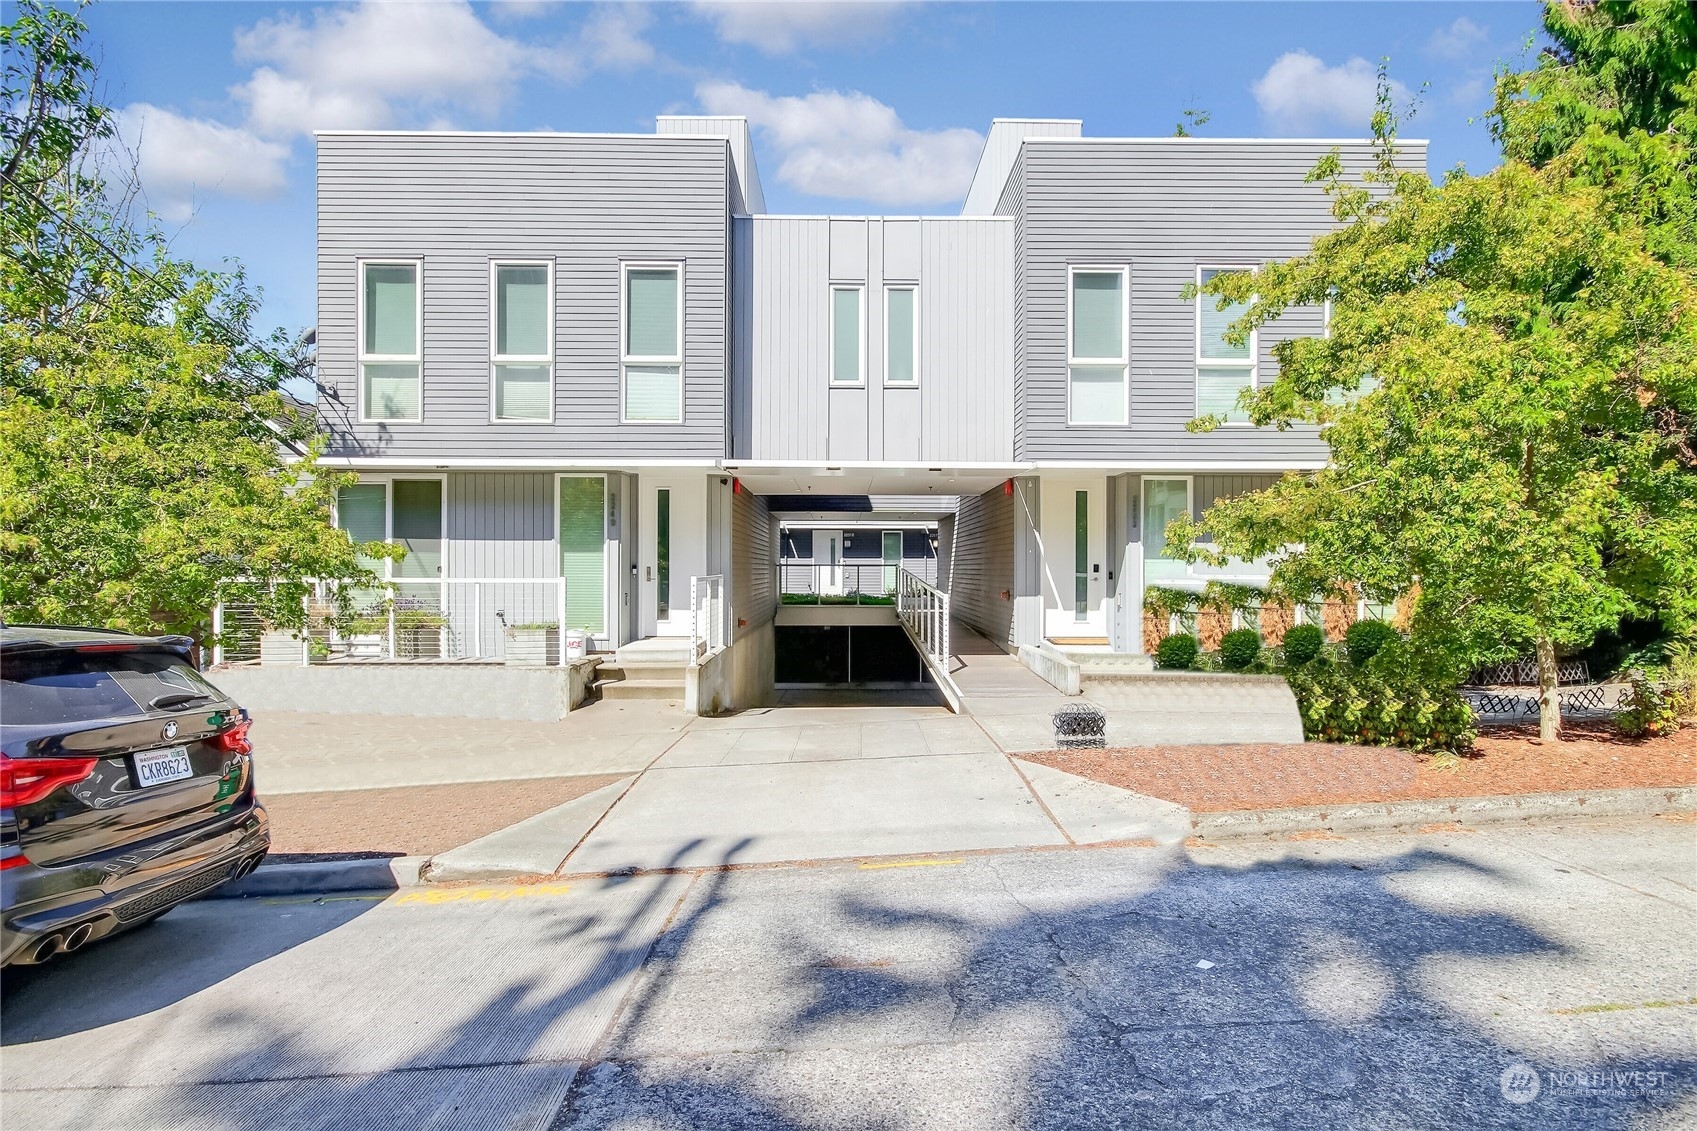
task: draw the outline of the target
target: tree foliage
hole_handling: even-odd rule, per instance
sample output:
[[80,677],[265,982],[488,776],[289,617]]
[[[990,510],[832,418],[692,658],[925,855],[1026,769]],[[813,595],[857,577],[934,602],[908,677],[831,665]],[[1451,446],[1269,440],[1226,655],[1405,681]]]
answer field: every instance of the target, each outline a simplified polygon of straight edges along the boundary
[[311,422],[293,410],[279,390],[295,370],[282,335],[258,344],[249,333],[258,298],[239,270],[207,271],[171,256],[166,239],[149,218],[136,220],[119,180],[102,175],[100,157],[111,152],[111,116],[92,94],[95,69],[80,43],[86,30],[78,12],[31,1],[0,32],[6,56],[0,118],[3,253],[0,266],[0,614],[8,621],[78,623],[208,637],[211,607],[222,597],[254,601],[270,623],[299,625],[307,577],[336,577],[371,583],[345,536],[329,526],[330,504],[342,478],[315,468]]
[[1451,680],[1474,664],[1535,649],[1544,667],[1544,733],[1556,733],[1555,649],[1582,645],[1626,614],[1658,617],[1677,634],[1697,627],[1697,225],[1690,8],[1678,3],[1551,6],[1547,19],[1558,46],[1529,73],[1501,78],[1494,128],[1506,149],[1503,165],[1479,177],[1457,170],[1437,182],[1398,163],[1386,84],[1381,83],[1380,160],[1353,174],[1334,153],[1311,174],[1331,196],[1338,229],[1315,240],[1310,254],[1248,274],[1217,276],[1204,291],[1254,305],[1232,330],[1242,336],[1294,306],[1332,304],[1329,336],[1279,342],[1277,379],[1245,397],[1251,420],[1266,427],[1319,423],[1332,457],[1327,468],[1212,507],[1199,524],[1181,518],[1168,533],[1169,545],[1212,534],[1214,559],[1276,553],[1273,590],[1301,601],[1356,581],[1373,601],[1411,594],[1413,662]]

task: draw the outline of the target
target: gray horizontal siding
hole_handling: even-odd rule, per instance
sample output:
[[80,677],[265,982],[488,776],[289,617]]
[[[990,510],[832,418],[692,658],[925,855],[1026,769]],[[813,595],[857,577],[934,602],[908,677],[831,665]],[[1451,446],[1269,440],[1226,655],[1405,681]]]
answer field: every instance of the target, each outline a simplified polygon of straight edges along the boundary
[[999,486],[979,496],[962,497],[955,521],[953,544],[950,551],[949,584],[952,614],[1003,647],[1012,646],[1014,602],[1001,596],[1013,591],[1015,559],[1014,534],[1015,500]]
[[738,621],[733,628],[733,639],[739,639],[754,629],[772,620],[776,612],[775,567],[777,562],[776,527],[763,498],[747,490],[733,496],[731,512],[731,536],[732,558],[731,596],[732,614]]
[[[1002,202],[1020,215],[1016,270],[1019,276],[1016,400],[1021,427],[1015,444],[1021,459],[1320,460],[1326,450],[1311,427],[1285,431],[1230,426],[1195,436],[1183,428],[1195,416],[1194,305],[1179,296],[1199,264],[1267,262],[1304,254],[1314,238],[1334,225],[1324,191],[1303,178],[1332,145],[1307,143],[1186,144],[1182,139],[1114,142],[1045,141],[1025,144]],[[1130,425],[1117,428],[1067,426],[1066,311],[1067,266],[1079,262],[1126,264],[1131,268]],[[1282,338],[1320,333],[1320,312],[1295,310],[1260,333],[1261,381],[1273,376],[1272,344]],[[1358,170],[1373,160],[1366,142],[1339,146],[1347,167]],[[1424,166],[1424,148],[1407,151],[1404,160]]]
[[[424,459],[487,456],[577,459],[653,456],[718,458],[725,454],[728,156],[723,139],[682,137],[606,138],[539,135],[354,135],[318,137],[318,218],[319,380],[329,393],[319,403],[334,455],[418,456]],[[423,411],[422,423],[358,424],[356,260],[377,257],[423,258]],[[555,264],[555,421],[552,425],[490,423],[489,338],[489,262],[499,258],[550,260]],[[634,259],[682,260],[685,265],[685,421],[682,425],[620,424],[620,262]]]
[[[739,458],[848,461],[993,462],[1012,459],[1013,329],[1012,224],[992,219],[901,220],[758,217],[735,220],[738,336],[733,391]],[[919,388],[883,387],[883,289],[886,281],[919,285]],[[866,289],[865,388],[830,387],[830,283],[863,283]]]

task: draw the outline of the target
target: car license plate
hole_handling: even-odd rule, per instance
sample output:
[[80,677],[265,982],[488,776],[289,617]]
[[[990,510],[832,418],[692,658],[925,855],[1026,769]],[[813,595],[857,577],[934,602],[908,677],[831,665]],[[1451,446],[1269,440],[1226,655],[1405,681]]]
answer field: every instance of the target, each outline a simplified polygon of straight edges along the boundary
[[139,787],[144,788],[192,777],[194,773],[186,747],[178,746],[134,755],[135,772]]

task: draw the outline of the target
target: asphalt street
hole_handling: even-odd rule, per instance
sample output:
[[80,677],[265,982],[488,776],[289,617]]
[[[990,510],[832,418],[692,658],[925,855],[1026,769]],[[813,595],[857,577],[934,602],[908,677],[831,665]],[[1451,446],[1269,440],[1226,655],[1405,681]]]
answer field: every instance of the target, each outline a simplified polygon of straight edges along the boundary
[[0,1120],[8,1131],[30,1128],[827,1128],[1646,1128],[1697,1125],[1697,824],[1649,819],[1541,829],[1288,841],[1218,848],[1054,848],[893,861],[686,871],[520,886],[472,886],[343,897],[204,901],[184,906],[152,926],[42,968],[7,971],[0,1025]]

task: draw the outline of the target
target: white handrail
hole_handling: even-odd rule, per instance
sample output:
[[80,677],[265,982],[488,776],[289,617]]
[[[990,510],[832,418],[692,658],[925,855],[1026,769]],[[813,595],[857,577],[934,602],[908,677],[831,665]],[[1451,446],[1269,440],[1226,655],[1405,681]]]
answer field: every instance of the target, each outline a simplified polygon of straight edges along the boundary
[[698,658],[723,648],[726,643],[726,626],[725,575],[708,575],[690,577],[691,637],[692,655]]
[[951,655],[950,628],[950,595],[903,567],[897,574],[896,609],[899,618],[917,645],[933,660],[946,666]]

